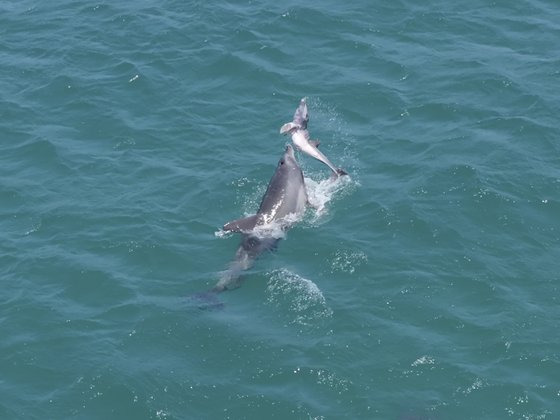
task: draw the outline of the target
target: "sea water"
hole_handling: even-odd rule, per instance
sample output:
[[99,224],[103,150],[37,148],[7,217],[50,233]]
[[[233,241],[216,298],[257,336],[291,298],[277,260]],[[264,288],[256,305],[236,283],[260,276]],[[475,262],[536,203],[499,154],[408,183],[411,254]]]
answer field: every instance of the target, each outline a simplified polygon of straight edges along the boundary
[[[560,255],[560,100],[560,7],[552,0],[444,2],[376,2],[164,1],[111,2],[0,0],[0,419],[340,419],[560,419],[559,259]],[[220,308],[204,311],[190,304],[188,297],[211,288],[234,257],[240,235],[215,236],[225,222],[255,212],[287,141],[279,132],[304,96],[308,97],[310,134],[328,158],[351,175],[333,188],[328,167],[299,153],[312,205],[302,220],[285,233],[275,252],[265,254],[244,275],[241,287],[219,295]]]

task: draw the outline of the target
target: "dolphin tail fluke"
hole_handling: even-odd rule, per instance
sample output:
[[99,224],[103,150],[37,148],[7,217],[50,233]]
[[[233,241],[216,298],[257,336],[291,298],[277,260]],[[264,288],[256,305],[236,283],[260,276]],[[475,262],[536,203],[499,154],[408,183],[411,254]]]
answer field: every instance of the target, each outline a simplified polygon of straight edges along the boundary
[[290,122],[285,124],[280,128],[280,133],[283,134],[287,134],[292,131],[290,130],[296,129],[301,127],[299,125],[294,123],[295,122]]
[[223,230],[226,231],[238,232],[247,231],[251,231],[256,225],[259,219],[257,215],[253,215],[248,217],[238,219],[227,223],[223,226]]

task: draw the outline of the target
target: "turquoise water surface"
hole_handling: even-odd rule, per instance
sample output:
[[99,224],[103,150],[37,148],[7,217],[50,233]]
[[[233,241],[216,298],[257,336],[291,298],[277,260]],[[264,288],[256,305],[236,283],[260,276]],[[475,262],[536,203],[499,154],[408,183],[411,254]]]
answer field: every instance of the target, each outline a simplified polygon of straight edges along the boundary
[[[560,419],[560,128],[560,4],[551,0],[444,2],[388,2],[153,1],[91,3],[82,0],[0,1],[0,419]],[[190,297],[213,287],[234,257],[240,237],[220,231],[225,222],[255,212],[288,139],[278,133],[304,95],[308,98],[311,135],[321,141],[321,151],[351,176],[331,183],[327,166],[298,154],[311,200],[323,209],[311,209],[287,232],[275,252],[266,254],[245,274],[240,288],[219,295],[220,305],[204,310]]]

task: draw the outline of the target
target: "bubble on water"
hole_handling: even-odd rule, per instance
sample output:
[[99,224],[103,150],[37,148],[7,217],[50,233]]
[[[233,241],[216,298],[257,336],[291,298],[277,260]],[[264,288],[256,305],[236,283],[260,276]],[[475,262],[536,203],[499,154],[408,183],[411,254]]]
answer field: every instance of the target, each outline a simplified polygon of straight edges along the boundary
[[364,264],[367,264],[368,259],[366,254],[361,251],[345,251],[339,250],[335,252],[335,253],[331,261],[331,273],[340,272],[351,274],[355,272],[356,268]]
[[415,361],[410,365],[414,367],[422,365],[431,365],[435,364],[435,360],[433,357],[426,355],[423,356],[415,360]]
[[40,230],[42,226],[42,221],[40,220],[36,223],[34,223],[32,227],[23,234],[26,236],[28,236]]

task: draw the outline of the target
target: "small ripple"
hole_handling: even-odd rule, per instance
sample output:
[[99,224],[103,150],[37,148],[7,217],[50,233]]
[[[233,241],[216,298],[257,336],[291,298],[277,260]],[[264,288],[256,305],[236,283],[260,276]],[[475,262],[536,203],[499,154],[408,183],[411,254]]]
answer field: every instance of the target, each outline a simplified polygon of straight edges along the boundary
[[304,278],[286,269],[282,269],[271,272],[267,288],[267,300],[269,303],[279,307],[287,306],[292,314],[292,323],[303,325],[309,325],[321,319],[330,318],[333,313],[321,291],[313,281]]

